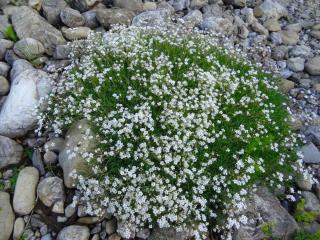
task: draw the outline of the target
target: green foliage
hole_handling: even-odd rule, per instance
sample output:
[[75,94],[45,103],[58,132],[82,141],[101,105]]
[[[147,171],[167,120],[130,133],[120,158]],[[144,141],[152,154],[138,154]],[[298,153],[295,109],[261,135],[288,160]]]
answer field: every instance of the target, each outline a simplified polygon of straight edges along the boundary
[[18,41],[18,38],[14,29],[12,25],[7,26],[4,30],[3,33],[5,36],[7,38],[15,42]]
[[305,211],[305,201],[306,200],[302,199],[298,202],[297,207],[294,216],[296,220],[296,221],[309,224],[309,223],[313,222],[318,214],[316,211]]
[[294,236],[294,240],[319,240],[320,238],[320,230],[317,231],[317,232],[313,234],[307,233],[304,231],[298,231],[295,237]]
[[23,156],[29,158],[27,159],[32,159],[33,151],[33,149],[29,147],[25,147],[23,150]]
[[13,174],[11,178],[10,176],[10,181],[11,189],[14,191],[16,184],[19,172],[20,171],[16,168],[13,169]]
[[272,237],[272,229],[274,224],[271,222],[266,222],[262,224],[261,227],[261,231],[268,237]]
[[0,181],[0,191],[3,191],[5,187],[5,185],[3,181]]

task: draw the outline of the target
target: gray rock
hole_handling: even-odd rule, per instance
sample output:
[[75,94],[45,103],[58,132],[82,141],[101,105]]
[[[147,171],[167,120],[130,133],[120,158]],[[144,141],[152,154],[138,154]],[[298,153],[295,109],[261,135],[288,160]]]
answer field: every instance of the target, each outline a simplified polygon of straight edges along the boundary
[[64,202],[62,201],[58,201],[56,202],[55,202],[52,208],[52,212],[55,213],[60,214],[64,214]]
[[176,231],[176,229],[172,227],[168,228],[155,228],[151,233],[149,239],[152,240],[186,240],[191,238],[192,236],[192,231],[189,231],[185,230],[180,232]]
[[308,145],[303,146],[301,150],[304,156],[303,159],[304,162],[310,164],[319,164],[320,162],[320,153],[316,146],[312,143],[306,144]]
[[76,207],[75,207],[71,204],[69,204],[65,209],[65,216],[68,218],[74,215],[76,211]]
[[42,236],[40,240],[52,240],[51,234],[49,233],[47,234],[43,236]]
[[222,1],[226,4],[230,4],[236,7],[245,7],[246,5],[246,0],[224,0]]
[[52,24],[58,26],[60,22],[60,14],[61,10],[65,8],[67,5],[67,3],[63,0],[42,0],[42,10],[45,17],[51,25]]
[[82,15],[85,20],[85,26],[90,28],[93,29],[97,28],[99,25],[99,23],[96,17],[96,11],[94,10],[90,10],[92,11],[89,11],[82,13]]
[[89,229],[88,227],[84,226],[74,225],[70,225],[72,226],[65,227],[60,231],[57,237],[57,240],[88,240],[90,236]]
[[88,34],[89,34],[90,28],[86,27],[82,27],[68,28],[64,27],[61,29],[63,34],[66,39],[74,41],[72,40],[76,40],[83,39],[87,38]]
[[5,77],[1,76],[0,77],[0,96],[4,96],[5,95],[9,92],[10,86],[8,81]]
[[[95,140],[89,138],[85,135],[86,131],[91,131],[88,123],[86,120],[82,120],[72,125],[68,132],[67,132],[65,141],[64,146],[62,150],[59,155],[59,162],[63,170],[64,176],[64,180],[65,186],[69,188],[74,187],[75,181],[70,175],[74,171],[78,173],[91,171],[89,167],[86,163],[86,160],[81,156],[80,152],[86,152],[92,150],[95,146]],[[74,149],[77,145],[78,150],[76,153]],[[73,153],[74,153],[72,159],[68,156]]]
[[117,221],[114,217],[112,220],[107,221],[105,225],[105,229],[107,234],[110,235],[113,233],[115,233],[117,229]]
[[12,49],[8,49],[6,52],[5,56],[5,60],[8,64],[12,66],[13,62],[19,59],[20,59],[14,52]]
[[42,56],[45,51],[45,50],[41,42],[35,39],[31,38],[23,38],[14,44],[14,52],[20,57],[29,60],[33,60],[36,58]]
[[46,151],[51,150],[49,151],[59,152],[63,149],[64,143],[64,139],[62,138],[57,137],[55,138],[54,138],[45,143],[44,148]]
[[299,40],[299,36],[297,32],[284,30],[279,32],[280,33],[283,44],[288,45],[295,45],[297,44]]
[[84,25],[85,21],[85,20],[83,17],[80,13],[80,12],[74,9],[67,7],[68,8],[64,8],[60,13],[60,17],[62,22],[67,26],[71,28],[76,27],[78,27]]
[[267,29],[272,32],[276,32],[281,30],[281,26],[278,20],[276,19],[271,18],[273,19],[268,19],[268,20],[264,22],[263,26]]
[[26,70],[30,70],[34,69],[32,65],[27,61],[23,59],[19,59],[15,61],[14,61],[12,65],[12,70],[11,68],[10,76],[11,80],[15,79],[18,75]]
[[[252,219],[254,224],[242,225],[235,234],[234,239],[237,240],[258,240],[263,239],[267,237],[261,229],[262,223],[272,223],[272,237],[281,239],[286,240],[292,239],[295,233],[298,229],[298,225],[290,214],[281,205],[277,198],[273,195],[264,187],[260,187],[249,199],[247,209],[244,214]],[[256,225],[257,222],[260,222],[259,226]],[[261,223],[260,219],[263,221]]]
[[288,47],[283,45],[279,46],[277,46],[272,49],[272,57],[273,59],[278,61],[281,60],[286,59],[288,56]]
[[194,11],[191,11],[186,15],[182,18],[183,22],[183,24],[189,27],[190,28],[194,28],[194,27],[199,25],[202,21],[203,20],[201,11],[197,10],[192,10]]
[[41,10],[42,0],[29,0],[28,2],[28,6],[38,11],[39,11]]
[[285,30],[294,31],[298,33],[302,30],[302,28],[301,23],[294,23],[292,24],[286,25],[284,28]]
[[311,48],[307,46],[303,45],[299,45],[292,47],[289,51],[289,56],[292,57],[296,57],[307,58],[311,56],[312,54]]
[[254,21],[251,25],[252,29],[256,32],[260,34],[268,36],[269,34],[268,30],[261,24],[257,21]]
[[10,26],[9,19],[8,21],[8,16],[6,15],[0,15],[0,32],[3,32],[6,28]]
[[190,4],[190,0],[170,0],[169,2],[175,10],[175,11],[179,11],[183,10],[187,8],[189,8]]
[[53,54],[54,59],[69,59],[69,55],[71,52],[71,46],[67,45],[58,45],[55,50]]
[[21,161],[22,157],[23,150],[22,146],[17,143],[13,140],[9,138],[4,136],[0,136],[0,169],[8,166],[13,164],[17,164]]
[[233,30],[233,26],[232,22],[228,19],[227,18],[213,17],[209,17],[204,19],[200,26],[201,29],[211,31],[218,33],[221,33],[227,35],[231,34]]
[[311,192],[307,191],[303,191],[305,192],[302,192],[302,195],[305,200],[305,204],[304,206],[306,211],[313,211],[320,212],[320,205],[319,201],[316,196]]
[[47,151],[44,155],[44,163],[47,165],[52,165],[56,163],[57,163],[58,157],[58,156],[55,152],[51,151]]
[[137,12],[141,12],[143,9],[143,5],[142,0],[114,0],[113,2],[115,7],[122,8],[132,11]]
[[45,206],[50,207],[55,203],[59,201],[64,201],[65,199],[65,194],[64,187],[62,179],[61,179],[57,177],[47,177],[40,181],[40,182],[37,189],[38,196],[41,201]]
[[193,9],[199,9],[207,5],[208,4],[208,0],[191,0],[190,4],[190,8]]
[[304,67],[304,65],[305,59],[298,57],[293,57],[295,58],[290,58],[287,62],[287,67],[288,65],[289,69],[295,72],[298,72],[303,71]]
[[282,44],[283,42],[281,35],[279,32],[273,32],[270,34],[270,38],[273,44],[277,46],[278,45]]
[[[11,137],[15,137],[24,135],[25,133],[33,128],[37,121],[37,116],[33,113],[35,107],[39,106],[39,100],[43,97],[48,95],[51,90],[51,82],[47,74],[40,70],[28,70],[30,69],[24,71],[17,76],[12,80],[12,84],[10,92],[4,104],[1,109],[0,116],[0,134],[6,136]],[[40,108],[44,108],[41,105]]]
[[307,73],[308,72],[311,75],[320,75],[320,56],[317,56],[313,58],[308,60],[305,65],[305,69]]
[[320,31],[318,30],[314,30],[310,32],[310,35],[315,38],[315,39],[320,40]]
[[0,39],[0,60],[4,59],[7,49],[9,49],[13,47],[14,43],[12,41],[5,39]]
[[15,216],[10,203],[10,196],[8,193],[4,192],[0,192],[0,239],[3,240],[9,240],[13,229],[13,227]]
[[45,49],[47,54],[51,55],[56,45],[60,45],[65,43],[65,40],[62,35],[60,31],[55,28],[51,25],[35,11],[28,7],[23,6],[16,9],[13,13],[11,17],[14,28],[17,34],[20,39],[25,38],[33,38],[41,42]]
[[32,160],[32,165],[36,168],[37,168],[40,174],[40,175],[44,175],[45,173],[44,164],[43,166],[42,157],[39,149],[38,148],[33,151]]
[[37,169],[33,167],[25,167],[25,168],[21,170],[18,176],[14,193],[13,202],[13,207],[15,212],[21,215],[26,215],[30,213],[33,209],[35,205],[36,195],[36,188],[38,183],[39,177],[39,173]]
[[163,1],[159,3],[157,7],[158,10],[164,10],[166,11],[171,15],[175,14],[175,10],[172,6],[172,5],[165,1]]
[[25,225],[25,223],[22,217],[20,217],[16,219],[14,224],[13,237],[14,240],[19,240],[22,236],[24,231]]
[[254,8],[254,15],[257,17],[262,17],[265,19],[271,19],[269,18],[279,19],[279,18],[288,16],[288,12],[286,8],[279,3],[278,1],[274,0],[264,0],[263,3],[258,6]]
[[137,232],[136,236],[141,239],[145,240],[149,238],[150,236],[150,230],[148,229],[142,229],[144,230],[139,230],[141,231]]
[[153,27],[157,26],[161,26],[166,25],[170,23],[170,12],[169,12],[166,10],[155,10],[151,11],[147,11],[140,14],[134,17],[132,21],[132,25],[137,26],[141,26],[139,27],[146,26]]
[[320,146],[320,128],[316,126],[309,126],[306,131],[306,135],[315,145]]
[[96,16],[98,21],[104,28],[108,29],[114,24],[129,25],[131,22],[135,14],[132,11],[124,9],[98,9],[96,12],[97,15]]
[[0,62],[0,76],[7,77],[8,75],[9,69],[10,71],[10,66],[6,63],[4,62]]
[[157,8],[157,3],[153,2],[148,2],[150,1],[146,2],[143,4],[143,10],[146,11],[156,10]]
[[295,83],[289,80],[284,79],[283,78],[280,82],[279,90],[284,93],[288,93],[290,90],[294,88],[295,84]]
[[311,191],[313,183],[312,185],[312,183],[311,179],[307,177],[301,176],[297,179],[297,184],[300,189],[306,191]]

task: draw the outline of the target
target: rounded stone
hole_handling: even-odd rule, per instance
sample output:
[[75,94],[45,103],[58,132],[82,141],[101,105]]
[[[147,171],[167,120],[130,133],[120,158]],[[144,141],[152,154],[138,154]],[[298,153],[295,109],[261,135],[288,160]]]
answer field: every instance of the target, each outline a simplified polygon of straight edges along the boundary
[[35,39],[31,38],[24,38],[15,43],[14,47],[14,51],[19,57],[29,60],[37,59],[36,58],[41,56],[45,51],[45,50],[41,42]]
[[44,163],[47,165],[52,165],[56,163],[58,159],[58,157],[56,153],[52,151],[48,151],[44,154],[43,159],[44,157]]
[[25,226],[25,222],[24,222],[23,218],[20,217],[16,219],[14,224],[13,239],[20,239],[23,234]]
[[88,227],[84,226],[75,225],[71,225],[64,228],[60,231],[57,237],[57,240],[88,240],[90,236],[89,229]]
[[320,56],[317,56],[313,58],[308,60],[305,65],[305,69],[307,73],[309,73],[311,75],[320,75]]
[[49,177],[40,181],[38,185],[37,191],[39,198],[44,205],[48,207],[50,207],[57,202],[64,201],[65,199],[65,194],[64,189],[63,180],[57,177]]
[[85,21],[84,17],[82,16],[80,12],[74,9],[68,7],[63,9],[60,14],[61,21],[67,26],[72,28],[73,27],[78,27],[84,25]]
[[9,91],[10,87],[8,80],[5,77],[1,76],[0,77],[0,96],[6,95]]
[[4,192],[0,192],[0,239],[3,240],[8,240],[10,237],[12,232],[14,219],[15,219],[14,213],[11,206],[10,201],[10,196],[8,193]]
[[35,205],[36,193],[36,188],[38,183],[39,177],[39,173],[37,169],[33,167],[25,167],[25,168],[21,170],[18,176],[16,185],[14,193],[13,203],[13,207],[16,213],[20,214],[21,215],[26,215],[30,213],[33,209]]

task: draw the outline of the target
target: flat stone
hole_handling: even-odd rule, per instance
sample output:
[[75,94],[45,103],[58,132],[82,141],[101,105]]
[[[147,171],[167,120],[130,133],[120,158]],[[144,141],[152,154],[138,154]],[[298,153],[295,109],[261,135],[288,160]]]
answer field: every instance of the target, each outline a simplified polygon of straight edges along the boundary
[[320,153],[316,146],[312,143],[306,144],[308,145],[303,146],[301,150],[304,156],[303,159],[304,162],[310,164],[319,164],[320,162]]
[[64,189],[63,180],[58,177],[47,177],[40,181],[37,188],[38,197],[45,206],[50,207],[55,203],[59,201],[64,201],[65,199],[65,193]]
[[23,150],[22,146],[17,143],[13,140],[9,138],[4,136],[0,136],[0,169],[8,166],[13,164],[17,164],[21,161],[22,157]]
[[83,39],[87,38],[88,34],[89,34],[90,28],[86,27],[82,27],[68,28],[64,27],[61,29],[63,34],[66,39],[74,41],[72,40],[76,40]]
[[11,17],[12,23],[19,39],[28,38],[33,38],[41,42],[45,49],[47,54],[51,55],[57,45],[65,44],[65,40],[62,35],[61,32],[51,25],[34,10],[30,8],[25,6],[21,6],[14,11]]
[[21,215],[26,215],[30,213],[33,209],[35,205],[36,193],[36,188],[38,183],[39,177],[39,173],[37,169],[33,167],[25,167],[25,168],[21,170],[18,176],[14,193],[13,203],[13,207],[16,213],[20,214]]
[[76,225],[73,225],[65,227],[58,233],[57,240],[89,240],[90,235],[89,228],[85,226]]
[[8,193],[4,192],[0,192],[0,239],[3,240],[9,240],[13,229],[13,227],[15,216],[10,203],[10,196]]
[[[47,74],[44,71],[32,69],[27,69],[21,73],[12,80],[12,84],[10,92],[6,100],[1,109],[0,116],[0,134],[9,137],[15,137],[22,136],[28,132],[29,130],[33,129],[37,121],[37,116],[33,113],[35,108],[39,106],[41,98],[48,95],[51,90],[51,81]],[[43,109],[42,105],[39,107]]]
[[305,69],[307,73],[309,73],[311,75],[320,75],[320,56],[317,56],[313,58],[308,60],[305,65]]

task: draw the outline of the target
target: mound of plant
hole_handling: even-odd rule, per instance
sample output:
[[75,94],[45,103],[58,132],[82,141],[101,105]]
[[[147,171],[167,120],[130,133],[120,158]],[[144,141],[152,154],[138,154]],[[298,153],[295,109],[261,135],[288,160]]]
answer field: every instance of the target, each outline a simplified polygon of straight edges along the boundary
[[193,229],[193,235],[198,239],[204,238],[210,225],[215,232],[226,232],[248,222],[248,218],[242,214],[248,194],[259,184],[265,184],[273,188],[282,186],[293,179],[301,164],[297,151],[297,136],[289,130],[286,98],[277,89],[277,80],[270,74],[254,66],[234,51],[221,48],[212,34],[176,29],[123,28],[118,27],[104,35],[91,33],[88,39],[74,44],[73,63],[64,70],[48,100],[48,109],[39,116],[40,129],[53,129],[58,136],[78,120],[87,119],[93,130],[92,137],[99,139],[97,148],[91,152],[82,153],[93,170],[92,174],[77,173],[79,182],[77,187],[81,194],[78,199],[85,201],[89,213],[99,215],[107,211],[111,213],[121,222],[125,223],[122,234],[129,237],[131,231],[158,226],[162,228],[173,227],[178,230]]

